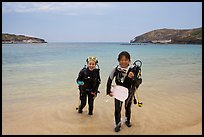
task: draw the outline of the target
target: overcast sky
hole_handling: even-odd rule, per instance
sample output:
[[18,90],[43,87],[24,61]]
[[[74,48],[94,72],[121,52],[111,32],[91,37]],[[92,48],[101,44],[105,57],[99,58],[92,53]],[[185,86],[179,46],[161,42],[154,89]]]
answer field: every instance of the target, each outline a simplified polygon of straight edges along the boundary
[[31,2],[25,3],[27,2],[2,2],[2,32],[5,33],[20,34],[42,38],[49,42],[128,42],[136,36],[137,36],[152,30],[164,28],[175,29],[189,29],[202,27],[202,2],[126,2],[79,2]]

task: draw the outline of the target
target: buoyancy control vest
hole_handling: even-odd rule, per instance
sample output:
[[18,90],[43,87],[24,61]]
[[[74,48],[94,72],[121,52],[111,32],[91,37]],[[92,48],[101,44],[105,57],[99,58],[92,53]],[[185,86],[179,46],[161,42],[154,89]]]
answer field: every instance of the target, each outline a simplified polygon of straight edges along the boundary
[[119,64],[118,66],[116,66],[114,74],[115,78],[115,82],[118,86],[119,85],[123,86],[129,89],[131,87],[132,79],[128,77],[129,72],[131,71],[131,67],[129,67],[126,71],[128,72],[124,72],[118,69],[119,68]]
[[79,85],[79,89],[83,91],[90,91],[97,92],[98,88],[99,85],[101,81],[100,76],[100,70],[101,69],[97,68],[92,71],[89,70],[86,65],[85,65],[79,73],[77,80],[78,81],[83,81],[84,84],[83,85]]

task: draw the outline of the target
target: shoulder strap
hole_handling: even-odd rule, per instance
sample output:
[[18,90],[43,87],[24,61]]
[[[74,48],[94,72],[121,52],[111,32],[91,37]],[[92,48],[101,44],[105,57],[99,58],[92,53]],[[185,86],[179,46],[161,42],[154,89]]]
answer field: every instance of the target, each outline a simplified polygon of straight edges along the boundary
[[114,76],[116,76],[118,74],[119,70],[116,68],[120,65],[117,65],[115,68]]
[[81,69],[86,69],[87,67],[87,65],[83,65],[85,66]]

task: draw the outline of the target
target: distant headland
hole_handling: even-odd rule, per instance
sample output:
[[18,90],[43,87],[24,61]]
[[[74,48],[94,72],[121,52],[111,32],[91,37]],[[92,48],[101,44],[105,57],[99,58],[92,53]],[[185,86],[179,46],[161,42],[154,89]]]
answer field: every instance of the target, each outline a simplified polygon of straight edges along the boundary
[[19,35],[4,33],[2,33],[2,44],[22,44],[26,43],[24,44],[29,43],[47,43],[44,39],[33,37],[23,35]]
[[162,29],[154,30],[141,35],[136,37],[132,40],[130,40],[130,43],[152,43],[169,44],[202,44],[202,27],[198,28],[192,29],[181,29],[183,30],[175,29],[165,29],[167,28]]

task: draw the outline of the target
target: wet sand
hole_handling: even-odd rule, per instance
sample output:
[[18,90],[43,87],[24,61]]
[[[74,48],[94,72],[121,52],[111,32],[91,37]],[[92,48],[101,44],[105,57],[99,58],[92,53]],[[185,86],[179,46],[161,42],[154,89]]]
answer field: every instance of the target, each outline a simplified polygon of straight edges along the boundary
[[[109,135],[107,134],[116,135],[160,135],[164,134],[169,135],[190,135],[188,134],[197,135],[202,135],[202,98],[200,92],[193,92],[190,94],[184,94],[178,91],[164,92],[162,88],[144,87],[140,87],[138,93],[143,104],[142,108],[132,103],[132,115],[131,119],[132,127],[128,128],[123,122],[120,133],[114,132],[114,107],[113,98],[105,95],[103,88],[102,91],[95,100],[94,113],[92,116],[88,115],[87,106],[84,108],[84,112],[81,114],[77,113],[76,108],[78,104],[78,96],[77,92],[71,91],[69,95],[65,94],[45,98],[32,99],[28,99],[21,102],[10,102],[4,100],[3,104],[2,123],[2,134],[8,135],[9,134],[47,134],[52,135],[56,134],[83,135],[87,134],[92,135]],[[123,103],[122,116],[122,122],[124,118],[124,105]]]

